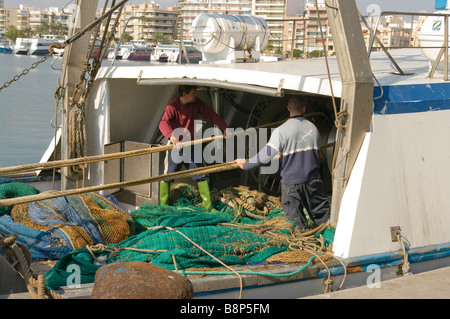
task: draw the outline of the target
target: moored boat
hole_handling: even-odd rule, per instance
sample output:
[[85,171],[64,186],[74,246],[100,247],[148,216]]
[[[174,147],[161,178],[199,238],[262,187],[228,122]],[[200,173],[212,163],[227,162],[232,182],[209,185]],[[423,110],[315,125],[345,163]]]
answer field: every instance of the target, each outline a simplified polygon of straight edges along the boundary
[[49,53],[49,46],[53,44],[58,42],[62,42],[63,40],[59,38],[55,35],[45,35],[41,38],[31,38],[31,44],[28,53],[30,55],[45,55]]
[[[160,62],[176,62],[180,61],[180,45],[179,41],[174,42],[176,43],[170,44],[158,43],[155,47],[153,52],[151,56],[151,61]],[[185,52],[181,47],[181,63],[199,63],[202,59],[202,53],[197,49],[193,46],[192,41],[188,41],[184,40],[185,48],[187,55],[187,59]]]
[[152,52],[152,47],[137,47],[134,46],[126,48],[123,51],[122,59],[125,60],[149,60],[151,56]]
[[148,45],[145,40],[133,40],[128,44],[119,45],[117,49],[110,51],[108,55],[108,59],[113,59],[134,60],[149,60],[153,50],[152,46]]
[[120,45],[117,49],[117,50],[110,50],[107,56],[108,59],[114,59],[121,60],[126,50],[132,47],[131,45]]
[[0,53],[12,53],[12,49],[9,45],[8,43],[4,42],[5,43],[0,43]]
[[28,55],[31,45],[31,39],[29,38],[17,38],[13,47],[13,50],[14,54],[23,55]]

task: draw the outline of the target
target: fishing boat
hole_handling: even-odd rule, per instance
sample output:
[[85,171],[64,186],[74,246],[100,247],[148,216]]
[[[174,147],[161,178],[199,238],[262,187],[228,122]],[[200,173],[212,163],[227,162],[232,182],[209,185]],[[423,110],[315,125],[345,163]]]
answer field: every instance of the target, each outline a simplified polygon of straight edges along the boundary
[[122,58],[124,60],[144,60],[148,61],[150,59],[152,52],[152,47],[138,47],[134,46],[129,48],[125,48]]
[[130,45],[120,45],[117,50],[117,52],[114,50],[109,51],[108,55],[107,56],[108,59],[114,59],[121,60],[125,52],[133,46]]
[[[184,41],[186,53],[181,48],[181,58],[180,56],[180,45],[179,41],[174,42],[176,43],[170,44],[158,43],[153,52],[151,56],[151,61],[160,62],[177,62],[181,59],[181,63],[199,63],[202,59],[202,53],[197,49],[193,46],[192,41]],[[187,58],[185,57],[187,52]]]
[[120,45],[117,50],[110,51],[108,55],[108,59],[112,59],[135,60],[149,60],[152,54],[153,48],[147,44],[145,40],[132,40],[129,45]]
[[[144,218],[146,209],[158,209],[158,180],[164,180],[162,164],[167,147],[158,127],[166,105],[176,96],[177,87],[182,84],[198,85],[198,95],[226,120],[230,127],[241,128],[250,135],[254,128],[268,127],[286,119],[285,103],[290,95],[306,96],[310,102],[306,116],[317,126],[321,134],[322,165],[321,174],[331,198],[330,238],[322,234],[310,238],[327,244],[304,258],[305,249],[292,249],[298,242],[283,246],[286,234],[273,224],[234,225],[236,218],[211,225],[208,220],[218,218],[218,214],[196,214],[193,207],[187,208],[176,218],[159,219],[160,223],[119,246],[124,249],[113,260],[128,260],[133,253],[126,248],[141,250],[132,256],[177,270],[192,282],[195,298],[297,298],[404,276],[450,265],[449,197],[444,195],[448,187],[450,150],[446,123],[450,120],[448,78],[439,65],[442,56],[433,56],[435,63],[418,48],[372,52],[365,47],[355,1],[337,0],[327,10],[336,52],[335,57],[267,62],[261,60],[260,50],[267,42],[267,24],[260,17],[200,15],[193,23],[194,43],[203,54],[203,63],[194,65],[165,64],[148,66],[105,66],[98,71],[81,108],[71,96],[80,76],[67,77],[63,125],[45,153],[42,162],[31,166],[1,169],[2,174],[34,169],[40,178],[53,167],[62,167],[56,183],[60,191],[0,200],[2,207],[39,200],[93,191],[111,192],[123,208]],[[53,289],[66,298],[90,298],[95,285],[93,277],[77,286],[69,285],[73,270],[66,269],[67,265],[81,266],[84,274],[101,267],[110,252],[84,249],[69,253],[46,274],[46,280],[55,274],[67,276]],[[211,177],[211,184],[218,189],[243,185],[244,194],[255,188],[273,195],[277,193],[279,183],[276,174],[264,174],[262,169],[246,175],[227,160]],[[199,269],[178,269],[183,260],[198,260],[190,253],[195,245],[216,249],[228,247],[234,254],[226,265],[211,260],[209,254],[199,250],[205,264],[195,264]],[[85,125],[77,129],[86,134],[85,153],[78,153],[69,116],[72,110],[84,110]],[[169,253],[144,255],[144,249],[161,249],[162,237],[145,247],[139,245],[156,233],[169,236],[168,241],[176,244]],[[67,66],[81,65],[80,53],[89,47],[86,39],[70,49],[64,57]],[[200,242],[200,221],[221,234]],[[79,3],[82,15],[93,20],[97,2]],[[200,136],[209,143],[205,148],[220,150],[203,127]],[[180,218],[196,217],[194,230],[181,223]],[[450,11],[429,14],[429,19],[443,19]],[[42,180],[32,183],[20,177],[30,185],[45,191]],[[204,169],[216,168],[219,157]],[[438,31],[431,29],[422,31],[424,37]],[[258,244],[256,250],[250,250],[249,242]],[[75,170],[69,166],[90,163]],[[215,267],[208,272],[206,259]],[[59,156],[57,161],[49,161],[55,153]],[[446,52],[443,39],[440,52]],[[80,72],[69,68],[64,72]],[[227,255],[223,250],[217,257]],[[282,261],[283,256],[293,258]]]
[[0,53],[12,53],[12,50],[8,43],[4,42],[6,43],[0,43]]

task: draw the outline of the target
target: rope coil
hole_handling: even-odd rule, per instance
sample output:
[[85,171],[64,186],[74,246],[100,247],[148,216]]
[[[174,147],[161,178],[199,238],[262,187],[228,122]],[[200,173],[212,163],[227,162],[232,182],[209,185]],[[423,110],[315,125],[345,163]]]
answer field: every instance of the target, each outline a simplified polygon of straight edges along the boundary
[[26,246],[16,243],[15,241],[18,237],[15,233],[7,237],[2,233],[0,233],[0,244],[3,253],[7,256],[7,260],[11,263],[16,266],[15,268],[24,278],[27,286],[27,290],[34,299],[45,299],[49,298],[54,299],[64,299],[63,297],[45,286],[44,276],[41,273],[36,279],[33,275],[30,267],[31,263],[31,254]]

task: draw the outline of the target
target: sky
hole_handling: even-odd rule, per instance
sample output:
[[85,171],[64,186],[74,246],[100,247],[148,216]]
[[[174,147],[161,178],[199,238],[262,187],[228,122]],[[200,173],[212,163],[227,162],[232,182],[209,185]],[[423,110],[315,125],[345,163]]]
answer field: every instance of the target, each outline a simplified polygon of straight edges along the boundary
[[[355,0],[359,10],[364,15],[377,14],[378,11],[395,11],[418,12],[424,10],[431,12],[435,11],[434,6],[434,0]],[[44,9],[50,7],[61,7],[70,1],[68,0],[4,0],[5,8],[18,8],[19,4],[29,5],[37,9]],[[304,0],[288,0],[288,14],[291,15],[302,12]],[[178,1],[176,0],[152,0],[162,7],[168,7],[177,5]],[[134,4],[142,3],[145,0],[130,0],[129,3]],[[104,3],[103,1],[99,1],[100,4]]]

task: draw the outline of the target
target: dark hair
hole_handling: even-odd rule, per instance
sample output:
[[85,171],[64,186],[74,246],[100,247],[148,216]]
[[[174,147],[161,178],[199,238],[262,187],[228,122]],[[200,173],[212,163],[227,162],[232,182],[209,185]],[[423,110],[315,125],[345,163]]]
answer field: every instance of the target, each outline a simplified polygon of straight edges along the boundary
[[197,87],[192,85],[180,85],[178,88],[178,92],[181,97],[183,94],[184,93],[189,94],[192,89],[197,89]]
[[302,111],[304,107],[305,107],[307,103],[306,98],[299,96],[295,95],[290,97],[288,101],[289,104],[292,109],[298,111]]

